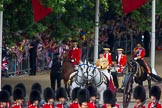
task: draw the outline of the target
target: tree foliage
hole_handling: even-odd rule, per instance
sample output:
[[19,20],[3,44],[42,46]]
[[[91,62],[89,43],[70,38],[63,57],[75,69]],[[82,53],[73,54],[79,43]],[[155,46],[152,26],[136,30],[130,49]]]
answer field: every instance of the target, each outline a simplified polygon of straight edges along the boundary
[[[95,21],[95,0],[40,0],[43,5],[48,7],[52,7],[53,11],[53,12],[36,24],[33,19],[33,12],[32,7],[31,0],[0,0],[0,4],[4,4],[3,5],[0,9],[4,11],[3,26],[3,33],[5,37],[15,34],[19,33],[24,32],[31,36],[38,32],[42,33],[48,29],[52,35],[50,36],[54,36],[58,38],[62,38],[68,35],[75,37],[79,35],[79,29],[83,29],[87,31],[92,32],[94,31]],[[138,23],[141,30],[146,29],[150,29],[151,15],[151,0],[149,2],[139,9],[131,13],[131,15],[136,23]],[[103,18],[106,12],[110,10],[110,9],[114,11],[117,15],[122,16],[122,8],[120,0],[100,0],[100,15],[101,19]],[[162,0],[156,0],[157,4],[157,14],[161,15],[162,14],[161,10],[162,6]]]

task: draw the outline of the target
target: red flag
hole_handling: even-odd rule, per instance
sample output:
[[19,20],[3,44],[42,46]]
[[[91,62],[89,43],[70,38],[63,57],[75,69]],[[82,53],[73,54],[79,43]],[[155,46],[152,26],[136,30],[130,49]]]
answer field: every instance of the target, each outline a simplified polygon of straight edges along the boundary
[[32,4],[34,16],[34,21],[37,22],[44,18],[46,16],[50,13],[52,12],[52,8],[45,7],[41,4],[39,0],[32,0]]
[[133,11],[134,10],[135,10],[143,5],[148,1],[146,0],[122,0],[123,12],[125,14]]

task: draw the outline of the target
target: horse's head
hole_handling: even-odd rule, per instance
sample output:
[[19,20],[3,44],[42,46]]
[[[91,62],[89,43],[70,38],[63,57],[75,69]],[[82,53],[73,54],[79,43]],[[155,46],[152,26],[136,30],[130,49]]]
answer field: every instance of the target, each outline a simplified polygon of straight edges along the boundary
[[69,51],[63,51],[61,55],[61,59],[64,60],[70,60],[69,55],[68,57]]
[[137,61],[133,60],[131,60],[128,64],[129,69],[128,70],[132,72],[136,72],[137,70]]
[[90,63],[85,61],[84,63],[79,65],[78,71],[78,75],[81,74],[82,74],[82,77],[86,84],[87,83],[92,83],[92,81],[94,78],[95,73],[95,69],[96,69],[94,65],[90,64]]

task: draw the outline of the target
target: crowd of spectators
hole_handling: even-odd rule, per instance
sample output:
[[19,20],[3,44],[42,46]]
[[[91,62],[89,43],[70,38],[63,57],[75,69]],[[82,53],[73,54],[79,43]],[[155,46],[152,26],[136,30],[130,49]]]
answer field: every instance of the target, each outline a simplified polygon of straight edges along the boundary
[[[141,31],[138,29],[138,25],[131,17],[131,15],[124,15],[122,16],[117,16],[113,19],[106,20],[104,24],[99,28],[100,32],[99,33],[99,44],[101,47],[105,44],[109,44],[110,46],[111,51],[114,51],[116,47],[117,47],[121,44],[116,44],[116,42],[120,42],[123,41],[128,42],[125,40],[130,40],[134,42],[134,40],[143,40],[144,47],[146,48],[147,56],[149,56],[150,48],[144,46],[150,46],[150,38],[151,36],[149,31]],[[29,56],[29,46],[33,40],[28,38],[29,37],[27,34],[23,33],[17,36],[17,37],[14,35],[15,38],[20,37],[21,37],[21,40],[16,42],[12,45],[10,45],[10,46],[6,44],[5,36],[4,36],[2,45],[2,59],[3,57],[2,66],[2,71],[8,70],[8,68],[11,68],[6,66],[6,58],[9,60],[15,60],[11,70],[10,71],[18,72],[19,74],[20,69],[18,65],[19,64],[23,62],[21,61],[27,60]],[[45,32],[40,34],[38,33],[37,32],[36,37],[39,41],[39,42],[37,46],[37,66],[42,65],[39,63],[44,63],[47,68],[51,60],[52,56],[52,54],[58,51],[58,47],[62,45],[62,41],[59,42],[54,39],[56,38],[51,37],[49,32]],[[92,47],[88,49],[93,51],[89,51],[93,53],[94,45],[93,36],[89,39],[89,34],[85,31],[83,30],[79,33],[82,35],[82,39],[78,39],[80,40],[82,45],[80,45],[83,49],[87,46]],[[158,37],[162,36],[162,20],[159,15],[156,18],[156,33],[157,37]],[[156,40],[157,46],[160,46],[161,42],[161,41],[160,37]],[[69,39],[67,44],[70,45],[70,43],[71,39]],[[88,57],[93,57],[92,54],[87,54],[90,56]],[[87,40],[87,44],[83,42]],[[92,36],[95,33],[91,33]],[[38,67],[37,70],[41,70]]]

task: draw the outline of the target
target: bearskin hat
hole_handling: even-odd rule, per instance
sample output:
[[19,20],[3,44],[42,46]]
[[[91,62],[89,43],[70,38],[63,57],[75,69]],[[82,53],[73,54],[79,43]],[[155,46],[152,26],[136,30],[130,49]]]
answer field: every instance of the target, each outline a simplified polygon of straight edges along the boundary
[[50,99],[55,99],[55,94],[52,88],[48,87],[44,89],[44,98],[46,102]]
[[22,89],[24,96],[25,98],[26,94],[26,88],[24,84],[22,83],[17,83],[19,84],[15,85],[14,89],[18,88],[17,87],[21,89]]
[[8,92],[11,97],[12,95],[12,89],[11,85],[7,84],[3,86],[2,89],[3,90],[9,91]]
[[22,89],[18,87],[17,86],[14,90],[13,95],[14,102],[15,101],[18,99],[24,99],[24,93]]
[[42,87],[40,83],[37,82],[32,85],[31,90],[36,90],[40,92],[41,95],[42,93]]
[[30,102],[32,103],[37,100],[40,101],[41,99],[40,92],[37,90],[32,90],[30,94]]
[[143,86],[136,86],[134,90],[134,91],[133,95],[134,99],[141,99],[141,102],[145,101],[146,97],[146,92]]
[[57,89],[56,92],[56,98],[57,100],[62,97],[65,98],[67,98],[67,96],[65,88],[61,87]]
[[78,98],[78,102],[80,105],[84,102],[89,102],[90,98],[89,91],[88,90],[84,88],[85,89],[80,89],[78,92],[77,96]]
[[90,84],[87,88],[89,92],[90,96],[90,97],[95,96],[97,96],[97,88],[95,86],[91,85]]
[[80,89],[80,87],[77,87],[73,89],[72,92],[72,100],[75,100],[77,97],[78,99],[77,94]]
[[0,102],[9,102],[10,100],[9,101],[10,96],[9,92],[5,90],[1,90],[3,91],[0,91]]
[[111,90],[108,89],[104,91],[103,95],[104,103],[108,104],[112,104],[110,105],[114,106],[116,102],[116,98],[114,94]]
[[157,100],[160,100],[161,94],[161,89],[157,86],[153,86],[152,88],[151,86],[150,93],[150,98],[152,96],[156,97]]

